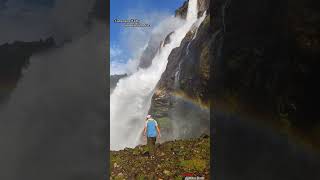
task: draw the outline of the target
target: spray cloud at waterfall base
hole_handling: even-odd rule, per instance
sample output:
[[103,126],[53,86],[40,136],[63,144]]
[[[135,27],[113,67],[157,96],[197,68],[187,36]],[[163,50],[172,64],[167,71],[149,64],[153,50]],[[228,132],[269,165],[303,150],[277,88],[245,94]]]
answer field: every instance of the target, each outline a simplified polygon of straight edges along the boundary
[[[162,40],[160,46],[154,56],[149,66],[144,68],[138,67],[136,71],[119,80],[115,88],[110,95],[110,146],[111,150],[117,150],[129,147],[134,147],[142,143],[141,139],[144,123],[145,116],[147,115],[152,105],[152,99],[160,79],[167,67],[169,57],[175,48],[180,47],[183,40],[188,35],[190,31],[196,31],[204,19],[205,13],[200,17],[198,17],[198,0],[189,0],[188,5],[187,14],[185,19],[181,19],[182,23],[173,29],[172,32],[168,33],[166,38]],[[203,109],[192,105],[184,100],[177,100],[176,106],[171,109],[168,117],[172,126],[174,134],[163,134],[164,138],[162,139],[168,139],[189,137],[194,135],[193,130],[200,129],[195,124],[203,123],[200,121],[205,118],[206,124],[209,118],[209,113],[207,109]],[[190,135],[185,135],[179,130],[189,128]],[[183,116],[184,110],[188,110],[192,115],[189,114],[188,118]],[[191,118],[197,122],[193,124]],[[194,37],[197,33],[193,33]]]

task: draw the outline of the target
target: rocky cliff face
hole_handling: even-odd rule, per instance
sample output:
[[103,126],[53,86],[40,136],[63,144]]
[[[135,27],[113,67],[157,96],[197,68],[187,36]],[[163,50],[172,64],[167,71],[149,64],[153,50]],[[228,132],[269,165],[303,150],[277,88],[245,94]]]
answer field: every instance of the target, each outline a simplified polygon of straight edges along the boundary
[[319,89],[316,83],[319,76],[319,64],[316,59],[319,59],[319,19],[319,1],[309,0],[305,1],[247,0],[240,1],[220,0],[214,0],[212,12],[214,20],[212,24],[215,36],[211,52],[213,57],[212,66],[210,73],[211,81],[212,113],[216,116],[213,125],[216,129],[216,134],[213,139],[216,143],[216,178],[235,179],[316,179],[320,177],[318,172],[319,166],[319,154],[315,152],[319,146],[319,126],[318,115]]
[[[168,59],[168,63],[166,69],[157,85],[152,101],[151,107],[149,112],[155,116],[155,118],[170,122],[174,127],[174,123],[186,131],[182,134],[177,135],[183,137],[198,135],[202,132],[208,132],[209,116],[207,109],[209,102],[209,96],[208,87],[210,67],[209,52],[213,37],[210,33],[210,14],[207,13],[207,15],[198,29],[194,28],[188,33],[182,41],[180,47],[174,49],[171,53]],[[203,14],[209,6],[209,1],[198,0],[199,13]],[[184,18],[186,17],[187,9],[187,3],[184,3],[176,12],[176,16]],[[170,34],[165,38],[169,38]]]
[[175,17],[179,17],[183,19],[185,19],[187,14],[188,4],[188,0],[184,2],[182,6],[175,11]]
[[[164,32],[165,35],[156,34],[152,36],[151,37],[146,48],[143,52],[140,58],[139,67],[144,68],[146,68],[150,66],[151,62],[159,48],[163,40],[164,40],[166,44],[167,41],[163,38],[167,39],[172,32],[170,28],[161,31],[168,31],[167,34]],[[184,2],[182,6],[175,11],[175,17],[179,17],[180,18],[185,19],[186,17],[188,6],[188,0]],[[209,12],[209,0],[198,0],[198,12],[199,10],[198,16],[201,17],[205,10]]]
[[[208,11],[209,13],[210,9],[209,7],[210,3],[210,0],[198,0],[198,16],[200,17],[205,12],[203,11]],[[182,6],[175,11],[175,17],[179,17],[183,19],[185,19],[187,14],[188,4],[188,0],[184,2]]]
[[310,0],[306,2],[294,1],[278,3],[274,6],[275,1],[268,1],[262,0],[258,1],[246,0],[241,2],[235,1],[216,1],[215,6],[215,27],[214,32],[219,34],[220,41],[214,48],[221,48],[212,52],[215,53],[212,75],[213,98],[217,109],[247,116],[252,116],[275,126],[281,131],[289,133],[300,133],[310,137],[313,143],[320,144],[315,138],[316,132],[320,125],[316,113],[316,103],[319,96],[318,89],[314,85],[319,74],[317,60],[320,52],[319,39],[319,14],[315,9],[320,6],[318,2]]
[[[170,55],[167,67],[158,84],[153,97],[150,112],[158,118],[171,117],[176,106],[181,106],[180,99],[188,99],[197,104],[207,105],[209,101],[209,79],[213,80],[210,85],[215,108],[215,111],[226,112],[233,114],[240,114],[245,117],[252,117],[275,127],[280,131],[302,137],[302,141],[313,146],[320,147],[318,139],[320,125],[316,109],[319,97],[319,90],[315,85],[319,76],[318,70],[319,64],[317,60],[320,54],[319,35],[319,14],[316,10],[319,5],[318,1],[310,0],[304,2],[292,1],[288,3],[263,0],[256,1],[252,0],[238,1],[218,0],[214,3],[212,11],[207,11],[208,15],[199,28],[197,34],[193,40],[195,32],[190,31],[184,39],[179,48],[174,49]],[[187,10],[187,2],[176,11],[176,15],[185,19]],[[210,3],[207,1],[198,1],[199,10],[205,7]],[[209,28],[211,13],[215,20]],[[182,113],[187,113],[190,109],[184,107],[178,109],[188,109]]]

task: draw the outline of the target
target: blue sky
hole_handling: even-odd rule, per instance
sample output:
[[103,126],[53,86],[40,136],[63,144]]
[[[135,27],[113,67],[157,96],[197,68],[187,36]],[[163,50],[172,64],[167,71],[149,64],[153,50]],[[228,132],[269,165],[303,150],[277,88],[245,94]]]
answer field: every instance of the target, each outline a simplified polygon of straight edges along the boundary
[[[110,0],[110,43],[111,71],[124,70],[128,60],[135,58],[139,53],[148,40],[153,28],[167,16],[174,15],[174,11],[182,5],[185,0]],[[0,10],[5,4],[9,11],[5,12],[9,15],[5,17],[0,16],[0,21],[2,24],[6,24],[6,29],[0,29],[4,32],[0,38],[0,44],[7,42],[11,42],[12,39],[26,41],[38,40],[52,35],[52,22],[47,21],[52,19],[50,15],[52,9],[57,2],[60,2],[60,6],[56,7],[59,14],[59,11],[65,12],[68,8],[62,8],[69,3],[65,0],[14,0],[2,1],[0,0]],[[69,24],[73,33],[73,21],[79,17],[86,17],[81,13],[87,13],[81,9],[86,2],[86,0],[79,0],[80,8],[72,11],[72,22],[66,22],[58,18],[56,22],[64,22],[60,24],[54,24],[58,32],[65,32],[66,27],[60,25]],[[138,19],[144,23],[150,24],[152,27],[146,27],[124,28],[122,24],[113,23],[114,19],[132,19],[130,18]],[[11,19],[17,17],[10,15],[19,12],[19,8],[31,9],[32,13],[27,11],[18,19]],[[21,29],[25,30],[21,34]],[[68,17],[66,21],[71,20]],[[20,22],[12,24],[11,22]],[[60,35],[63,38],[65,34]],[[26,29],[25,23],[28,25]],[[77,30],[80,28],[74,28]],[[13,29],[17,31],[12,31]]]
[[[139,49],[141,49],[148,39],[153,27],[159,23],[163,18],[170,15],[174,15],[174,11],[182,5],[185,0],[110,0],[110,46],[111,74],[117,73],[123,73],[117,71],[123,71],[123,69],[119,66],[123,66],[129,59],[134,57]],[[125,28],[122,24],[114,23],[114,19],[133,19],[131,18],[138,19],[143,22],[151,25],[151,27],[145,27]]]
[[112,23],[114,19],[118,18],[121,19],[126,18],[131,14],[129,13],[136,10],[140,11],[139,10],[152,14],[154,12],[159,12],[159,11],[173,14],[175,10],[183,4],[184,0],[110,0],[110,10],[110,20],[111,24],[110,31],[110,41],[113,42],[117,42],[119,37],[119,30],[120,32],[122,30],[121,26]]

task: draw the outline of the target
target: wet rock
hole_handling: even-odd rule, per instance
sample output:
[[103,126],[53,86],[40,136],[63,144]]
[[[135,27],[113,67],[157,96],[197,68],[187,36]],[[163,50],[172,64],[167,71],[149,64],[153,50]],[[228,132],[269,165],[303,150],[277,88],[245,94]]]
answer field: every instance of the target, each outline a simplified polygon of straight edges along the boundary
[[143,153],[143,156],[150,156],[150,153],[147,151]]
[[199,137],[202,138],[209,138],[209,135],[208,135],[204,133]]
[[[208,8],[209,6],[210,0],[198,0],[198,17],[201,17],[204,12],[204,11],[208,11],[210,9]],[[208,13],[210,12],[206,12]]]
[[187,19],[186,18],[188,7],[188,1],[185,1],[183,5],[178,9],[175,11],[175,17],[179,17],[183,19]]
[[154,57],[160,46],[159,45],[162,39],[160,39],[157,37],[151,36],[151,38],[148,43],[148,45],[144,51],[143,52],[140,58],[139,67],[144,68],[148,68],[151,64]]
[[165,39],[164,42],[163,46],[164,46],[169,43],[171,42],[171,38],[169,37],[175,32],[172,32],[168,34]]

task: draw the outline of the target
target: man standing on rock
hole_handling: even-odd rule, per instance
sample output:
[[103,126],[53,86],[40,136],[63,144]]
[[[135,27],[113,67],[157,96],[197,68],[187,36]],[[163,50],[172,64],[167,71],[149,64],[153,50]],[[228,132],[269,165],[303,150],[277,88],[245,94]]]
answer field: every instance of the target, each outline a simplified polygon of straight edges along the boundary
[[151,115],[147,115],[147,119],[145,123],[144,130],[144,136],[147,137],[147,143],[149,150],[149,152],[151,156],[151,158],[154,158],[155,152],[155,145],[157,136],[159,138],[161,137],[160,130],[158,126],[157,121],[152,118]]

